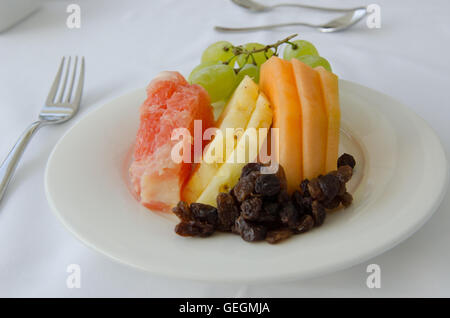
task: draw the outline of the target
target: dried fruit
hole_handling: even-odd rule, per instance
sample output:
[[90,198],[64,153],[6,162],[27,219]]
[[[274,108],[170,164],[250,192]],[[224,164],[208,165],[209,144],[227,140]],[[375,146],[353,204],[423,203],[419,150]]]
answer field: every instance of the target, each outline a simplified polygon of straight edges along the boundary
[[292,193],[291,198],[291,199],[300,214],[303,214],[305,209],[304,208],[303,202],[303,198],[300,192],[296,190]]
[[295,229],[296,233],[300,234],[306,232],[310,230],[314,227],[314,222],[313,218],[309,215],[303,215],[299,220],[298,224]]
[[190,208],[192,215],[193,218],[213,225],[217,225],[216,224],[218,220],[218,216],[217,209],[214,207],[206,204],[198,203],[191,203]]
[[338,194],[338,196],[344,195],[343,194],[348,191],[346,189],[346,184],[341,182],[341,184]]
[[182,221],[188,221],[192,219],[191,211],[190,210],[187,203],[183,201],[179,201],[177,205],[173,208],[172,209],[173,213]]
[[324,196],[323,200],[330,200],[334,198],[338,193],[341,186],[339,179],[335,176],[331,174],[327,174],[318,178],[318,183],[322,192]]
[[234,198],[228,193],[220,193],[217,197],[217,202],[218,224],[217,229],[223,231],[230,231],[235,222],[235,220],[239,217],[240,213],[237,205]]
[[241,172],[241,178],[247,176],[250,172],[255,171],[260,172],[262,165],[263,164],[255,162],[253,163],[249,163],[244,166]]
[[260,218],[262,210],[263,202],[259,197],[253,197],[246,199],[241,205],[241,214],[244,219],[250,221],[258,221]]
[[330,210],[335,209],[338,207],[341,202],[341,198],[338,196],[337,196],[332,199],[324,202],[322,202],[323,207]]
[[324,197],[324,195],[321,188],[319,184],[319,180],[318,178],[314,178],[310,180],[307,187],[311,197],[314,199],[318,200],[322,200]]
[[278,195],[276,199],[279,204],[282,204],[290,200],[290,198],[288,192],[285,190],[281,190]]
[[303,207],[304,209],[304,213],[311,214],[312,210],[312,208],[311,206],[313,201],[312,197],[304,197],[302,200]]
[[214,232],[214,226],[210,224],[197,221],[183,221],[178,224],[177,224],[175,228],[175,232],[179,235],[184,236],[195,236],[206,237],[212,235]]
[[349,154],[345,153],[338,158],[337,164],[338,168],[342,166],[347,165],[351,167],[353,170],[354,166],[355,168],[356,162],[353,156]]
[[255,224],[248,222],[241,216],[236,220],[234,228],[234,232],[240,234],[242,238],[246,241],[250,242],[264,240],[266,236],[267,231],[266,227],[260,224]]
[[242,202],[249,196],[254,192],[255,186],[255,182],[258,177],[261,174],[257,171],[252,171],[245,176],[241,177],[238,182],[233,189],[234,195],[239,202]]
[[250,242],[264,240],[272,244],[279,242],[295,234],[303,233],[323,224],[326,217],[326,209],[330,210],[335,209],[341,204],[345,207],[349,206],[353,199],[346,189],[346,184],[352,176],[353,170],[351,166],[353,157],[345,154],[340,158],[341,164],[338,169],[310,180],[305,179],[301,182],[299,190],[293,191],[291,195],[287,192],[285,172],[280,165],[277,173],[269,174],[261,173],[262,163],[249,163],[242,169],[240,178],[235,186],[227,193],[221,192],[216,199],[218,208],[205,204],[193,203],[189,206],[184,202],[180,201],[173,211],[182,221],[175,228],[176,233],[183,236],[196,236],[205,237],[213,234],[215,230],[230,232],[240,235],[243,239]]
[[282,207],[279,212],[280,216],[281,222],[290,228],[294,228],[297,226],[299,218],[299,214],[293,203],[291,201],[287,201]]
[[290,229],[283,228],[283,229],[272,230],[268,232],[267,233],[266,237],[266,241],[272,244],[274,244],[286,239],[290,237],[294,234],[292,230]]
[[278,212],[279,208],[279,204],[278,202],[267,200],[269,201],[263,201],[263,210],[260,216],[259,220],[262,222],[275,222],[278,220],[279,216]]
[[262,174],[257,177],[255,184],[255,188],[254,189],[256,193],[266,196],[271,196],[275,195],[279,193],[281,188],[281,184],[280,180],[277,175],[273,174]]
[[300,191],[301,195],[305,197],[307,196],[311,196],[308,189],[309,180],[308,179],[305,179],[301,182],[300,187]]
[[281,190],[287,190],[287,182],[285,173],[284,169],[280,164],[278,167],[278,170],[275,175],[277,176],[280,181],[280,186]]
[[321,203],[317,201],[313,201],[312,204],[312,218],[313,216],[315,226],[319,226],[322,225],[326,217],[326,213],[325,209]]
[[347,182],[350,180],[353,174],[353,169],[348,165],[343,165],[338,168],[336,175],[341,182],[345,184]]
[[352,203],[353,199],[352,195],[350,193],[346,192],[341,196],[340,195],[341,203],[342,203],[344,207],[348,207]]

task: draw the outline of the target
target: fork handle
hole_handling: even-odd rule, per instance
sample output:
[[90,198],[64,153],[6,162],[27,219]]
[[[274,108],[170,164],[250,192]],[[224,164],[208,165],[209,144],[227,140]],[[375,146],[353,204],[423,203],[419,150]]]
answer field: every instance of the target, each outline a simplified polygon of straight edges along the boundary
[[241,32],[254,31],[270,29],[289,26],[304,26],[316,28],[320,26],[307,23],[297,22],[292,22],[294,23],[289,23],[273,24],[260,26],[250,27],[228,27],[216,26],[213,28],[217,31],[222,32]]
[[41,121],[36,121],[29,126],[22,134],[3,162],[0,167],[0,203],[4,195],[8,185],[14,172],[21,157],[25,149],[35,132],[41,127],[42,123]]
[[353,11],[358,9],[365,8],[366,7],[346,8],[338,8],[320,7],[308,5],[299,4],[291,3],[279,3],[281,4],[277,4],[270,6],[274,8],[281,7],[294,7],[307,9],[311,9],[320,11],[333,12],[346,12]]

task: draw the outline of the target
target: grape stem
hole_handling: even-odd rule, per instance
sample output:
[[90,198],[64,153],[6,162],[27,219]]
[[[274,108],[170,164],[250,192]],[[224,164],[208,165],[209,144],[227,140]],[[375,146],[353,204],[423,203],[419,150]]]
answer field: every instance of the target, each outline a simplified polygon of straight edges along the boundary
[[[254,65],[257,65],[253,54],[263,52],[267,60],[267,52],[271,49],[275,49],[274,55],[277,56],[278,54],[278,49],[281,44],[287,43],[291,45],[296,46],[294,43],[290,42],[290,40],[299,34],[294,34],[287,37],[272,44],[267,45],[262,48],[250,50],[244,49],[242,45],[236,46],[231,47],[234,56],[224,63],[224,64],[228,65],[233,59],[240,55],[246,55],[246,59],[244,64],[244,66],[250,57],[251,57]],[[243,68],[241,67],[235,70],[236,74]]]
[[261,52],[267,52],[269,49],[274,48],[275,52],[281,44],[290,42],[290,40],[298,35],[299,34],[294,34],[287,37],[272,44],[266,45],[265,47],[257,49],[249,50],[244,49],[242,46],[237,46],[232,48],[232,51],[235,56],[243,54],[247,55],[256,53]]

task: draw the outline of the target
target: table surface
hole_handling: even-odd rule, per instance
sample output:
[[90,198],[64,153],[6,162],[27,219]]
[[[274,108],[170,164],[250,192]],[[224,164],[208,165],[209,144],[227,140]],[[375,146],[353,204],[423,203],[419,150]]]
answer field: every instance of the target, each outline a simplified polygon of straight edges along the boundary
[[[450,106],[448,93],[450,86],[450,42],[449,1],[377,1],[381,9],[381,29],[369,29],[364,21],[348,31],[332,34],[323,34],[311,29],[296,27],[255,33],[221,34],[212,29],[215,24],[235,26],[287,21],[324,21],[330,16],[303,10],[283,9],[263,14],[253,14],[235,6],[229,0],[203,1],[85,1],[81,1],[81,29],[69,29],[66,25],[68,1],[54,1],[44,4],[41,9],[22,23],[0,35],[0,157],[4,157],[24,128],[34,120],[44,100],[61,56],[78,54],[86,57],[87,70],[82,108],[76,119],[63,125],[45,128],[38,132],[26,152],[4,199],[0,204],[0,296],[29,297],[80,297],[109,296],[144,297],[331,297],[450,296],[450,252],[447,245],[450,240],[450,196],[446,195],[442,204],[431,219],[414,235],[394,248],[362,264],[318,278],[287,283],[256,285],[211,284],[158,277],[116,263],[86,247],[68,232],[51,212],[44,193],[44,170],[49,154],[57,141],[67,129],[91,110],[132,89],[145,86],[160,70],[178,70],[186,75],[199,61],[201,52],[209,43],[224,39],[236,43],[254,42],[271,43],[294,32],[314,43],[322,55],[330,60],[334,70],[340,77],[378,90],[394,97],[424,118],[436,131],[448,154],[450,147]],[[381,289],[369,289],[366,284],[368,264],[378,264],[381,269]],[[66,284],[69,264],[79,264],[81,269],[81,288],[68,288]],[[354,6],[371,2],[347,0],[338,4],[333,1],[320,1],[321,5]]]

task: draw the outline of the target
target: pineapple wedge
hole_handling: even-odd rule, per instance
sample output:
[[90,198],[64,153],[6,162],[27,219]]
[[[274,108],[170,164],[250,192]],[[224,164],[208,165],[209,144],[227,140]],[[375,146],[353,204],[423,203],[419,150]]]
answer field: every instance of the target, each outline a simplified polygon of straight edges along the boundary
[[[217,206],[216,202],[216,198],[219,192],[227,192],[237,183],[242,169],[248,162],[255,161],[261,147],[264,143],[271,125],[273,113],[268,100],[261,92],[257,100],[255,109],[251,116],[245,131],[233,151],[229,156],[226,161],[219,169],[205,189],[197,200],[197,202]],[[257,151],[252,154],[248,146],[257,142],[257,146],[252,149]],[[243,158],[243,153],[245,156],[245,160],[238,160]]]
[[[226,128],[238,128],[245,129],[252,113],[255,107],[259,92],[259,87],[250,77],[245,76],[234,92],[217,121],[216,126],[221,132],[207,146],[204,153],[204,158],[193,173],[182,190],[181,199],[189,203],[195,202],[221,166],[226,160],[228,156],[235,147],[236,139],[234,136],[226,136]],[[220,152],[214,153],[219,147],[224,150]],[[226,147],[227,143],[234,146]]]

